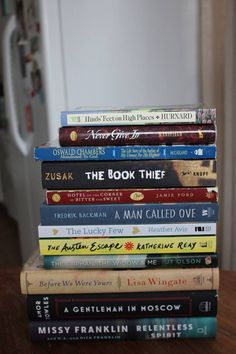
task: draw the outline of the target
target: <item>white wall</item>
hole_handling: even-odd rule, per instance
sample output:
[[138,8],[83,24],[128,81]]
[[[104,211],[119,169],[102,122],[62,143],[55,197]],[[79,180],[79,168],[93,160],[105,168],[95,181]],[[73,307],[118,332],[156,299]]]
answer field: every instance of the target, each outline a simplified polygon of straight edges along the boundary
[[199,0],[102,0],[98,1],[92,0],[42,0],[44,29],[50,37],[46,47],[47,55],[46,59],[50,66],[46,80],[54,103],[49,102],[49,116],[54,117],[50,127],[52,136],[59,125],[58,117],[60,110],[71,109],[80,106],[166,105],[199,103],[200,99],[200,62],[199,39]]
[[65,67],[68,106],[72,108],[77,104],[88,105],[146,105],[189,103],[195,102],[199,98],[198,83],[199,78],[198,61],[198,9],[196,1],[183,0],[179,1],[167,0],[102,0],[98,1],[84,0],[74,1],[61,1],[62,35],[64,39]]

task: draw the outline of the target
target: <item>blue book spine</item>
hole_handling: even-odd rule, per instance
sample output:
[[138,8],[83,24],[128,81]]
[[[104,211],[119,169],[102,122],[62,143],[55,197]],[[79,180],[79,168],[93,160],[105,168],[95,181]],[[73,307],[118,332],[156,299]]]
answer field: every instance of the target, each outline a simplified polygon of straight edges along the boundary
[[218,203],[188,203],[162,204],[145,204],[141,205],[137,204],[118,204],[96,205],[50,205],[42,204],[40,208],[41,225],[83,225],[116,224],[140,224],[176,222],[211,221],[215,222],[218,218]]
[[48,161],[61,161],[76,160],[80,161],[99,160],[122,160],[167,159],[216,159],[216,145],[179,145],[165,146],[161,145],[157,146],[136,146],[125,146],[81,147],[67,147],[39,146],[34,149],[34,156],[35,160]]
[[127,319],[87,320],[41,321],[32,321],[29,323],[31,339],[36,341],[65,340],[76,340],[80,341],[97,339],[100,340],[146,339],[146,340],[157,339],[184,338],[208,338],[216,336],[217,326],[217,322],[216,317],[189,317],[180,318],[170,317],[168,318],[147,318]]

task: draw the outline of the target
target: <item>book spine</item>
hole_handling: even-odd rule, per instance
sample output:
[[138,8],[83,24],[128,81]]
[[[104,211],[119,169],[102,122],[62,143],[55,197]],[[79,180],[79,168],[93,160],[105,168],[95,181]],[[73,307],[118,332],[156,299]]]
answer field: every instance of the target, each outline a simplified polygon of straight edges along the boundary
[[167,236],[169,237],[141,237],[137,238],[133,237],[119,238],[90,238],[79,239],[75,238],[69,239],[39,239],[39,247],[41,255],[95,255],[132,254],[145,254],[150,253],[154,254],[175,253],[193,253],[216,252],[216,236],[201,236],[197,237],[191,236],[183,236],[173,237]]
[[68,320],[116,318],[124,317],[122,318],[169,317],[216,316],[217,310],[217,295],[216,291],[185,291],[181,292],[126,293],[116,294],[90,294],[82,295],[78,294],[60,295],[27,295],[27,313],[30,320],[35,321]]
[[204,188],[199,187],[195,188],[190,188],[146,189],[117,189],[85,190],[46,190],[46,200],[47,204],[98,204],[127,203],[165,203],[188,202],[216,202],[218,199],[218,188]]
[[216,187],[216,160],[149,160],[141,161],[112,161],[90,162],[80,162],[76,161],[70,162],[42,162],[41,166],[42,184],[43,188],[48,189],[78,189],[135,188],[186,187]]
[[30,321],[29,326],[31,340],[35,341],[76,340],[80,341],[93,340],[122,340],[127,339],[131,340],[144,339],[148,340],[155,339],[186,338],[207,338],[216,336],[216,332],[217,322],[216,317],[195,317],[171,318],[153,318],[131,319],[118,319],[96,320],[56,321]]
[[34,156],[35,160],[52,161],[65,161],[74,160],[78,161],[115,160],[146,160],[148,159],[153,160],[176,159],[216,159],[216,145],[178,145],[166,146],[162,145],[158,146],[151,145],[147,146],[146,145],[140,146],[135,145],[133,146],[104,146],[60,147],[36,147],[34,151]]
[[162,204],[133,204],[81,205],[52,205],[42,204],[40,208],[40,217],[42,225],[100,225],[102,224],[107,225],[111,224],[116,225],[160,223],[159,224],[185,222],[216,222],[218,218],[218,203],[189,203],[167,204]]
[[81,126],[86,125],[84,126],[115,125],[128,125],[171,124],[189,123],[196,124],[210,124],[216,121],[216,109],[200,109],[172,109],[168,110],[156,109],[143,109],[111,111],[90,111],[85,112],[77,111],[67,111],[61,112],[61,126],[74,126],[78,125]]
[[218,266],[218,258],[217,254],[206,253],[198,254],[190,253],[192,254],[162,254],[158,255],[154,254],[136,255],[104,255],[92,256],[94,255],[86,256],[43,256],[44,266],[47,269],[97,269],[95,268],[104,269],[117,269],[127,268],[131,269],[146,268],[186,268],[190,267],[201,268],[209,268]]
[[177,268],[175,269],[162,269],[108,270],[67,270],[57,269],[48,271],[44,269],[30,270],[24,269],[21,273],[20,281],[22,294],[53,294],[94,293],[107,293],[161,291],[208,290],[216,290],[219,286],[219,268]]
[[100,127],[93,126],[89,127],[75,126],[59,127],[59,141],[61,146],[104,146],[113,145],[117,146],[122,145],[152,145],[179,144],[188,145],[186,144],[196,145],[213,144],[216,140],[216,129],[214,124],[190,125],[185,124],[183,125],[164,125],[158,126],[154,125],[144,126],[120,126],[110,127],[112,126]]
[[125,237],[154,236],[175,236],[179,235],[183,236],[188,235],[216,235],[216,223],[180,223],[178,224],[174,223],[172,224],[164,224],[160,225],[154,224],[142,224],[134,226],[132,225],[86,225],[82,226],[78,225],[64,226],[66,225],[57,226],[59,225],[48,226],[38,225],[38,234],[39,238],[70,238],[74,237],[79,238],[92,238],[97,237],[101,238],[110,237]]

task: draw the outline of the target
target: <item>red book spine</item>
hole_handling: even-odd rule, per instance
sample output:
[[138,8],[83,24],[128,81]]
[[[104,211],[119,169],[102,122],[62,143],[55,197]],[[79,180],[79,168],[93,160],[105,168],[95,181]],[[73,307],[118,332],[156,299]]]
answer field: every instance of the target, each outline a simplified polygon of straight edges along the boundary
[[191,202],[216,202],[218,198],[218,192],[217,188],[185,188],[151,189],[113,189],[91,190],[46,190],[46,200],[47,204],[93,204],[132,203],[162,203]]
[[59,127],[59,141],[61,146],[83,146],[132,145],[154,145],[187,144],[196,145],[213,144],[216,140],[216,128],[214,124],[182,124],[178,125],[160,125],[138,126],[95,126],[91,127],[75,126]]

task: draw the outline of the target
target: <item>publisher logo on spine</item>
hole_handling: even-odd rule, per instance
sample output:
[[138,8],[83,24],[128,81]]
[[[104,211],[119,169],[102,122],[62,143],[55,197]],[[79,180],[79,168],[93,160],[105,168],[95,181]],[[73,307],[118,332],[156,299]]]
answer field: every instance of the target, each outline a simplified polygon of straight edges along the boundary
[[203,156],[203,149],[201,148],[194,150],[194,154],[198,156]]
[[132,192],[130,196],[131,200],[138,201],[140,201],[144,199],[144,194],[140,192]]
[[72,131],[70,134],[70,140],[74,142],[75,141],[77,140],[78,136],[76,131]]
[[54,193],[52,196],[52,198],[53,202],[57,202],[56,203],[60,202],[61,198],[59,194],[58,193]]

